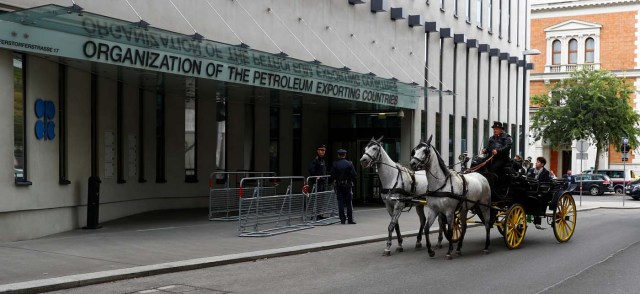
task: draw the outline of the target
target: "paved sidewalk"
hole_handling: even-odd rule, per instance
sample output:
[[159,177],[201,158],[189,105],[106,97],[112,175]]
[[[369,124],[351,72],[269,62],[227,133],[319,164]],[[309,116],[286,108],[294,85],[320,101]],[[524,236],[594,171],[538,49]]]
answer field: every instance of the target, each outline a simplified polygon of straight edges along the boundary
[[[97,230],[75,230],[38,239],[0,244],[0,292],[41,292],[156,274],[187,270],[329,249],[379,241],[381,254],[385,246],[389,217],[385,209],[380,207],[356,208],[354,215],[358,225],[335,224],[268,237],[238,237],[237,222],[208,222],[206,210],[187,210],[151,212],[103,224],[104,228]],[[413,248],[419,222],[416,214],[413,210],[400,216],[400,225],[404,235],[412,238],[405,239],[404,248]],[[640,201],[627,200],[624,207],[621,202],[595,202],[583,201],[578,211],[605,208],[640,208]],[[579,206],[579,197],[575,195],[575,201]]]

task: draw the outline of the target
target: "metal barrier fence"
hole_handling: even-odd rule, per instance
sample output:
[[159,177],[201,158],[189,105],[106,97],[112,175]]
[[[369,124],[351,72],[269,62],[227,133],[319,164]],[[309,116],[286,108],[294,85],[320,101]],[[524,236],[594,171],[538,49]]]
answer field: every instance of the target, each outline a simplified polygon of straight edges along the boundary
[[[292,176],[288,177],[253,177],[243,178],[240,183],[239,214],[239,236],[244,237],[262,237],[275,235],[293,231],[312,228],[311,224],[305,223],[304,219],[305,215],[305,205],[307,196],[302,191],[294,193],[294,183],[296,188],[302,190],[305,178],[301,176]],[[287,185],[286,193],[277,195],[266,195],[260,192],[260,190],[273,184],[277,185],[281,182]],[[253,191],[250,194],[246,191]]]
[[305,210],[305,222],[314,225],[330,225],[339,222],[337,211],[337,199],[333,185],[329,185],[329,180],[330,176],[326,176],[311,176],[306,179],[306,183],[312,184],[311,192],[308,195]]
[[[249,177],[254,177],[275,176],[275,172],[266,172],[245,171],[241,172],[211,172],[209,179],[209,220],[222,221],[233,221],[238,220],[238,200],[240,197],[240,183],[242,178]],[[245,187],[245,194],[259,193],[266,196],[276,194],[275,187],[263,187],[260,189],[252,189],[252,187]]]

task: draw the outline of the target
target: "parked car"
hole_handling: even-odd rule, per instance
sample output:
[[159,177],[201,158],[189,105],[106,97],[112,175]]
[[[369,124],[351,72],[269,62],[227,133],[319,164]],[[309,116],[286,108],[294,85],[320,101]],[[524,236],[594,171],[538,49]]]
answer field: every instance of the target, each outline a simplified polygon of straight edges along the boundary
[[[608,176],[612,181],[614,186],[614,190],[616,194],[621,194],[625,193],[625,185],[629,184],[636,176],[633,170],[627,169],[626,170],[622,169],[599,169],[597,174],[603,174]],[[594,170],[588,170],[583,172],[590,175]]]
[[614,188],[612,180],[606,175],[602,174],[579,174],[574,176],[575,181],[569,184],[568,191],[575,193],[580,193],[581,185],[583,193],[587,194],[587,193],[593,196],[602,195],[606,192],[614,192]]
[[636,200],[640,199],[640,179],[638,180],[636,180],[628,185],[626,190],[625,193],[625,194],[630,196],[631,197]]

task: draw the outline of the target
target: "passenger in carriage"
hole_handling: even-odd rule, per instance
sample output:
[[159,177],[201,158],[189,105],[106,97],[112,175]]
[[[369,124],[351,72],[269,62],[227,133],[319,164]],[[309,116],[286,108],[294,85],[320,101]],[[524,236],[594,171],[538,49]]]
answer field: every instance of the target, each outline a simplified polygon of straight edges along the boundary
[[537,182],[551,182],[552,180],[551,175],[550,177],[550,172],[544,167],[547,161],[544,157],[537,157],[535,165],[535,168],[531,169],[528,174],[527,176],[530,178],[534,178],[535,179],[539,181]]
[[523,159],[521,155],[520,154],[516,154],[514,157],[513,166],[512,168],[514,173],[517,173],[517,175],[522,176],[526,176],[526,171],[523,165]]
[[504,128],[501,122],[494,122],[492,128],[494,134],[489,138],[487,146],[482,151],[482,153],[493,157],[489,163],[488,166],[489,171],[498,175],[498,178],[502,179],[504,174],[504,168],[509,161],[512,143],[512,139],[510,135],[504,132]]
[[[537,157],[535,165],[535,168],[531,169],[528,174],[528,177],[536,179],[540,183],[551,182],[552,180],[551,176],[549,171],[544,167],[546,163],[546,159],[543,157]],[[534,224],[537,229],[545,229],[540,226],[541,224],[541,216],[534,216]]]

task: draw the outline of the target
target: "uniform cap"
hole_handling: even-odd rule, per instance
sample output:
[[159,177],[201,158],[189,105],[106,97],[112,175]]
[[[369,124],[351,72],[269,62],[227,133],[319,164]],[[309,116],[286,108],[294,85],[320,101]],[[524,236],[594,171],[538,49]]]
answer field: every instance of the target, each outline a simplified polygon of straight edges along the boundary
[[345,154],[348,152],[344,149],[338,149],[337,152],[339,154]]
[[316,149],[326,149],[326,145],[323,144],[319,144],[321,145],[318,145]]
[[491,128],[497,128],[504,129],[503,124],[501,122],[497,122],[496,120]]

